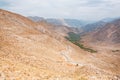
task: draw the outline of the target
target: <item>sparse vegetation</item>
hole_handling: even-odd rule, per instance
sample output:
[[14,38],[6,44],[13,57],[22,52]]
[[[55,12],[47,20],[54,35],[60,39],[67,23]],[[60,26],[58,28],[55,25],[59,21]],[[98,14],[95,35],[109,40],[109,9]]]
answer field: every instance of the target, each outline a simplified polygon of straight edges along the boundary
[[64,37],[71,42],[79,47],[84,50],[92,53],[96,53],[97,51],[94,50],[86,47],[82,44],[79,42],[78,42],[80,39],[80,35],[72,32],[70,32],[69,34],[68,32],[68,37]]
[[66,39],[72,42],[76,42],[80,40],[80,35],[73,32],[69,32],[68,34],[68,38],[67,36]]
[[73,43],[78,46],[82,49],[85,49],[83,50],[93,53],[95,53],[98,52],[94,50],[86,47],[83,47],[85,46],[77,42]]

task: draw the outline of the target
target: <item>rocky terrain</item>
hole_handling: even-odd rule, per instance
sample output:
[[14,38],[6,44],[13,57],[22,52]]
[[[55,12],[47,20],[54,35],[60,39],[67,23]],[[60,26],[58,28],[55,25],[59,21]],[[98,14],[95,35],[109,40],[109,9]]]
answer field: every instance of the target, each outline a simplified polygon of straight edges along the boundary
[[61,32],[59,31],[54,30],[50,29],[49,25],[45,23],[38,23],[34,22],[23,16],[10,12],[0,9],[0,80],[119,80],[120,78],[120,58],[119,51],[111,50],[112,47],[108,48],[109,47],[102,48],[104,47],[94,48],[98,50],[98,52],[96,53],[92,53],[85,51],[67,40],[63,37]]

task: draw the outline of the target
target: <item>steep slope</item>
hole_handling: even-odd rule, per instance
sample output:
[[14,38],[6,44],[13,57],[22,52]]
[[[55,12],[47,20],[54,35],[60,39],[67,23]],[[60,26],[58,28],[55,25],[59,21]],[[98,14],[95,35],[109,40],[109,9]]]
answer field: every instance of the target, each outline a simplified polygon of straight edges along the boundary
[[[62,40],[58,38],[55,37],[60,35],[57,33],[51,32],[47,26],[36,23],[20,15],[6,11],[0,9],[0,79],[3,80],[31,80],[58,80],[80,80],[84,79],[93,80],[102,80],[119,79],[120,70],[119,69],[119,63],[118,59],[115,55],[114,58],[110,56],[104,56],[100,54],[91,54],[83,50],[69,42],[62,37]],[[109,59],[109,61],[106,60]]]
[[[19,80],[23,79],[27,80],[38,79],[50,79],[51,77],[55,78],[55,76],[66,73],[66,75],[68,71],[72,72],[74,71],[73,69],[71,70],[67,63],[67,62],[64,61],[64,57],[62,55],[61,57],[60,51],[65,49],[66,47],[66,45],[61,43],[61,42],[43,33],[44,31],[43,29],[39,29],[38,31],[38,25],[30,20],[17,14],[16,14],[2,10],[0,10],[0,66],[0,73],[2,76],[1,78],[8,79],[6,80],[14,79]],[[59,66],[59,70],[58,68]]]

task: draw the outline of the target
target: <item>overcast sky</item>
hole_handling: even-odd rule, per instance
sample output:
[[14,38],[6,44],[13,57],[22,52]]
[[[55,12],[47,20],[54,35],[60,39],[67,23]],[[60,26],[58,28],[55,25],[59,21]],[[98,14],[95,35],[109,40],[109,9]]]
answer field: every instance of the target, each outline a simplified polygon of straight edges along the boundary
[[25,16],[37,16],[53,18],[72,18],[76,19],[91,20],[97,20],[107,17],[120,17],[120,0],[0,0],[0,8],[3,9],[7,10],[21,14]]

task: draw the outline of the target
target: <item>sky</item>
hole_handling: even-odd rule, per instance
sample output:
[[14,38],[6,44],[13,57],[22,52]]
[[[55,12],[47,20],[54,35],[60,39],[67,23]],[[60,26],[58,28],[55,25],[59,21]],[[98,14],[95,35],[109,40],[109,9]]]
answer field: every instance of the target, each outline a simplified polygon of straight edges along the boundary
[[120,17],[120,0],[0,0],[0,8],[3,9],[8,10],[13,12],[18,13],[25,16],[38,16],[48,18],[67,18],[74,19],[91,20],[99,20],[105,18],[109,18]]

